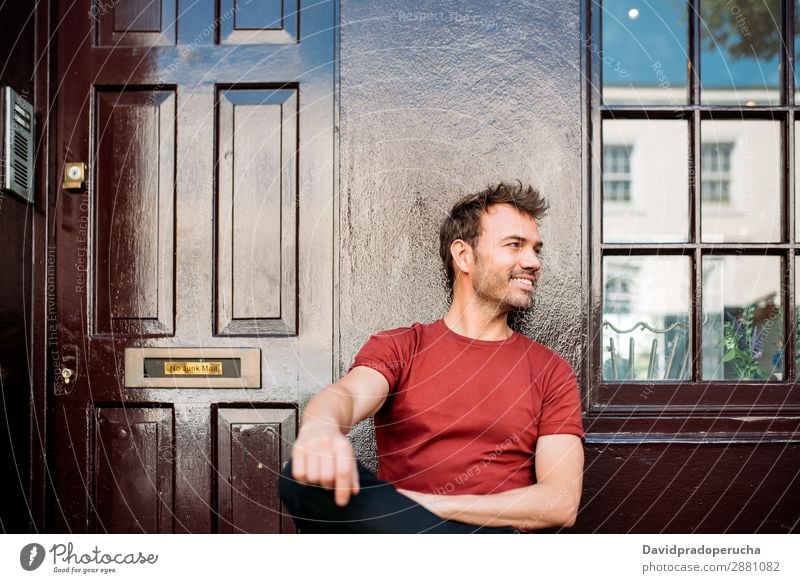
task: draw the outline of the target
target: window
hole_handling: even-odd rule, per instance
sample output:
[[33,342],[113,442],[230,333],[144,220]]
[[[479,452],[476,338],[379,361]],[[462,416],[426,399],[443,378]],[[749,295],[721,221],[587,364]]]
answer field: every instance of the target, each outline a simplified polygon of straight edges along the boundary
[[604,198],[605,202],[631,202],[631,164],[630,160],[631,146],[625,145],[604,145],[603,158],[603,178]]
[[730,203],[731,159],[731,153],[734,145],[730,143],[703,143],[701,154],[701,186],[702,202],[725,203]]
[[608,255],[603,260],[604,295],[602,331],[603,347],[603,380],[617,380],[686,379],[688,374],[689,306],[689,263],[686,257],[629,257]]
[[[589,374],[593,388],[590,406],[647,406],[719,408],[763,406],[767,409],[800,404],[800,391],[796,391],[800,300],[797,258],[800,254],[800,200],[793,200],[800,183],[794,176],[800,164],[800,88],[791,69],[795,48],[782,40],[795,38],[795,15],[800,16],[800,1],[756,0],[702,0],[632,4],[627,0],[588,1],[590,26],[585,44],[590,74],[586,83],[591,121],[586,147],[589,157],[591,197],[587,229],[591,266]],[[635,212],[613,203],[634,202]]]

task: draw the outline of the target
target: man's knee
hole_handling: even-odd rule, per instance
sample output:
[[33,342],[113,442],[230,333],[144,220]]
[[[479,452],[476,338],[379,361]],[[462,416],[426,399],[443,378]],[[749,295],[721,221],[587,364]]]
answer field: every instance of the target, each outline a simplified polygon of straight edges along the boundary
[[279,477],[279,496],[291,513],[295,515],[304,515],[315,514],[319,509],[333,504],[333,491],[317,485],[311,485],[298,481],[292,474],[292,460],[290,459],[284,466]]
[[292,464],[290,459],[281,470],[278,487],[280,498],[301,532],[335,532],[326,521],[334,519],[340,509],[335,505],[332,491],[319,486],[302,483],[292,476]]

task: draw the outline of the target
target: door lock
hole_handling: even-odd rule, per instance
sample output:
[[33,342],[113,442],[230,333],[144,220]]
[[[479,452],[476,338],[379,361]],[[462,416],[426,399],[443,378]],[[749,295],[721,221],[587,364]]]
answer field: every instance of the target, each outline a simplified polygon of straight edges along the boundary
[[86,174],[86,165],[82,162],[66,162],[64,169],[64,174],[62,184],[62,188],[66,190],[83,190],[85,186]]
[[78,379],[78,349],[74,346],[63,346],[60,362],[58,362],[54,371],[54,393],[56,396],[69,395],[74,389]]
[[74,376],[74,371],[71,369],[64,367],[66,368],[62,368],[61,373],[62,377],[64,381],[64,384],[68,384],[70,383],[70,379]]

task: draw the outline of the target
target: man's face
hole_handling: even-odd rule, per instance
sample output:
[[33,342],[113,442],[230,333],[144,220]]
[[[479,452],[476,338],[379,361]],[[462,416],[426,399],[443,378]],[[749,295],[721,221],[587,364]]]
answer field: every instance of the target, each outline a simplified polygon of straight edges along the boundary
[[532,293],[540,276],[541,268],[540,254],[542,243],[538,227],[534,219],[510,205],[502,204],[489,207],[482,217],[481,235],[476,244],[474,269],[472,275],[472,283],[475,294],[479,300],[489,305],[496,306],[498,311],[505,312],[518,309],[530,309],[533,305]]

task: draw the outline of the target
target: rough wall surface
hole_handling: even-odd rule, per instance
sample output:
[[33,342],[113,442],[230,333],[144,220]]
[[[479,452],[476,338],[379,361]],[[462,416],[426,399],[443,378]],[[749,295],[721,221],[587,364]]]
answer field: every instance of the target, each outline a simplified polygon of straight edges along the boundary
[[[340,178],[341,182],[341,345],[340,372],[344,372],[363,342],[376,331],[437,319],[446,313],[447,299],[438,253],[438,226],[455,199],[497,181],[518,179],[539,187],[552,205],[541,227],[545,245],[543,274],[534,309],[520,321],[520,331],[560,352],[579,372],[584,334],[581,328],[581,140],[580,3],[559,1],[489,3],[476,0],[435,2],[343,0],[341,6]],[[371,428],[365,423],[352,432],[359,458],[374,465]]]

